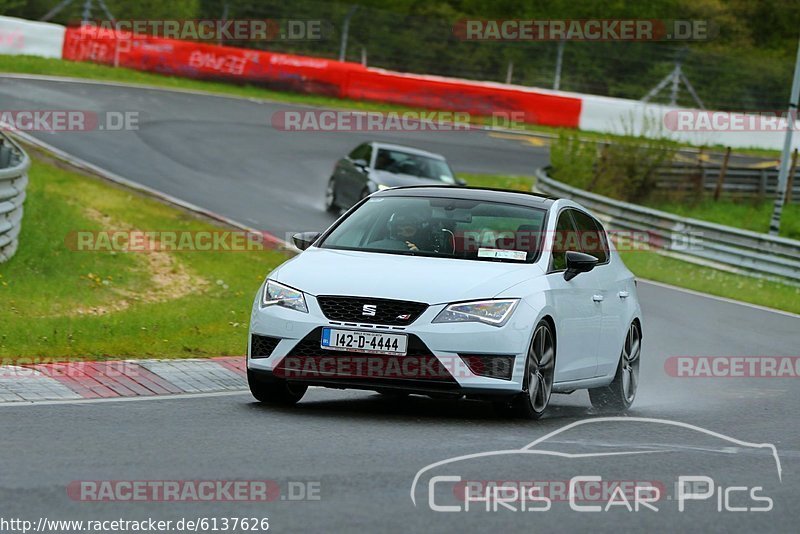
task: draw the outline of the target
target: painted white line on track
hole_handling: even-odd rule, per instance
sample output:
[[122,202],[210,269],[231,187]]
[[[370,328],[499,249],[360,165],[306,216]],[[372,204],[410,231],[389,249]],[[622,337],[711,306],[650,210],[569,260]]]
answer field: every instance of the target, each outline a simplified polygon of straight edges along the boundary
[[690,289],[680,287],[665,283],[640,278],[636,277],[637,282],[651,285],[696,296],[718,301],[747,307],[761,311],[768,312],[800,319],[800,314],[795,313],[737,300],[730,298],[713,295]]
[[87,404],[141,401],[170,400],[230,396],[245,395],[249,395],[249,391],[246,389],[231,391],[223,391],[199,393],[190,393],[163,395],[128,397],[116,397],[92,399],[60,400],[32,401],[17,401],[0,403],[0,409],[5,408],[37,406]]

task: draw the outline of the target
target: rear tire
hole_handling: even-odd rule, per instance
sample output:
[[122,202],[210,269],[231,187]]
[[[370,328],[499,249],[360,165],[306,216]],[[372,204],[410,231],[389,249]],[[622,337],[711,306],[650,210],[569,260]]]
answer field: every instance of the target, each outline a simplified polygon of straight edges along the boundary
[[277,379],[265,380],[249,369],[247,371],[248,383],[251,393],[256,400],[263,403],[288,406],[293,405],[300,401],[306,392],[309,386],[292,384],[282,379]]
[[634,322],[630,326],[625,340],[615,376],[613,380],[608,386],[590,389],[589,393],[592,406],[601,410],[621,412],[627,410],[634,402],[638,386],[638,379],[641,348],[641,331],[638,323]]

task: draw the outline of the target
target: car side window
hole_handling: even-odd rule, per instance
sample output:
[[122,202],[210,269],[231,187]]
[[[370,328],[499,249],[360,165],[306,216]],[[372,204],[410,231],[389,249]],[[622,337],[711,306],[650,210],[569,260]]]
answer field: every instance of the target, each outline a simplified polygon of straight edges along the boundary
[[576,210],[570,210],[575,221],[578,233],[580,251],[598,258],[598,263],[604,263],[609,259],[606,250],[606,244],[596,221],[586,213]]
[[598,220],[594,219],[593,220],[598,230],[599,235],[602,245],[602,251],[605,256],[600,258],[601,263],[609,260],[610,256],[610,248],[607,234],[604,228]]
[[571,250],[580,252],[578,236],[570,213],[574,210],[566,209],[559,214],[553,239],[551,266],[551,270],[558,271],[566,269],[566,252]]

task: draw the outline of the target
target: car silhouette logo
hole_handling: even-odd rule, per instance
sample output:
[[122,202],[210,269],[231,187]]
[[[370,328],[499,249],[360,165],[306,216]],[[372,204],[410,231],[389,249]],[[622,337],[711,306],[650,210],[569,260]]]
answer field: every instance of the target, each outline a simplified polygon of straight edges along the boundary
[[364,304],[362,308],[362,315],[365,316],[375,316],[377,312],[377,305],[368,304]]

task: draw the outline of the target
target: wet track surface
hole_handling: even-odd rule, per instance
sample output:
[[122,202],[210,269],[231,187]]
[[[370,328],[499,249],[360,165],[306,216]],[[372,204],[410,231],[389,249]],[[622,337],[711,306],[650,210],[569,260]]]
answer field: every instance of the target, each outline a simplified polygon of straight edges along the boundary
[[[698,531],[796,531],[800,490],[800,381],[796,378],[674,378],[664,370],[670,356],[799,356],[800,318],[717,300],[640,282],[644,322],[640,395],[629,415],[683,422],[747,442],[775,444],[782,472],[768,453],[697,432],[653,423],[606,422],[579,428],[552,439],[549,449],[564,452],[651,451],[645,454],[612,456],[570,462],[561,457],[505,455],[452,464],[422,476],[415,506],[409,493],[416,473],[427,465],[456,456],[494,450],[517,449],[570,423],[603,415],[591,410],[586,392],[555,396],[547,417],[538,422],[501,420],[484,403],[414,397],[396,402],[368,392],[312,389],[295,409],[269,409],[254,403],[248,394],[162,400],[0,407],[3,438],[0,496],[4,517],[71,519],[239,517],[269,517],[272,531],[424,530],[442,532],[471,529],[624,531],[643,528]],[[54,146],[118,174],[281,236],[291,230],[320,229],[332,220],[322,209],[322,194],[334,160],[362,140],[372,138],[415,145],[445,154],[457,171],[529,174],[548,159],[546,149],[480,132],[384,134],[282,133],[269,127],[270,113],[288,106],[150,90],[0,78],[0,100],[4,109],[141,110],[140,131],[35,134]],[[557,500],[547,512],[494,511],[436,512],[430,510],[427,488],[431,473],[481,480],[567,480],[577,475],[600,475],[607,480],[660,480],[668,495],[652,510],[582,513]],[[274,480],[284,491],[289,481],[311,481],[320,485],[320,501],[246,503],[80,502],[66,492],[70,482],[84,480],[201,480]],[[686,512],[679,512],[672,486],[679,476],[711,476],[718,486],[760,486],[775,502],[771,512],[718,512],[717,490],[710,500],[688,502]],[[730,505],[761,506],[739,498]]]

